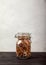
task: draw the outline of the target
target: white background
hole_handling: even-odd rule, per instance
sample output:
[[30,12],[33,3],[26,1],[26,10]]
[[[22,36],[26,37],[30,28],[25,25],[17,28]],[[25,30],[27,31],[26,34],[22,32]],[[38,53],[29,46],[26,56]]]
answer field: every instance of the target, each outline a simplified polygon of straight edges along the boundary
[[46,14],[45,9],[46,0],[0,0],[0,52],[6,52],[4,51],[8,52],[12,52],[10,51],[15,52],[16,50],[16,39],[14,37],[16,33],[21,32],[27,32],[32,33],[32,42],[31,47],[32,45],[31,50],[32,48],[32,52],[46,52],[46,35],[45,30],[46,32],[45,25],[45,12]]

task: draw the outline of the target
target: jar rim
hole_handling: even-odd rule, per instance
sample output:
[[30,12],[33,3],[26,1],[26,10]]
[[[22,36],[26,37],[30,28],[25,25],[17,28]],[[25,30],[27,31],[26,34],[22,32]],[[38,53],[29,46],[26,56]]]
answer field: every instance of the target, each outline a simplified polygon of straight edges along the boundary
[[15,34],[15,38],[19,38],[17,37],[20,36],[31,37],[31,33],[22,33],[18,32],[20,33]]

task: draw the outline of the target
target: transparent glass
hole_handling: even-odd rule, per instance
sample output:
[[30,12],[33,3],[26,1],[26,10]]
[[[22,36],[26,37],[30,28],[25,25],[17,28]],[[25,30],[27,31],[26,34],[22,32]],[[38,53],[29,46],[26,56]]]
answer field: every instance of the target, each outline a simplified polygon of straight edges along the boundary
[[18,33],[14,36],[17,38],[16,47],[16,55],[18,58],[25,59],[31,57],[31,36],[30,35],[32,34],[26,33]]

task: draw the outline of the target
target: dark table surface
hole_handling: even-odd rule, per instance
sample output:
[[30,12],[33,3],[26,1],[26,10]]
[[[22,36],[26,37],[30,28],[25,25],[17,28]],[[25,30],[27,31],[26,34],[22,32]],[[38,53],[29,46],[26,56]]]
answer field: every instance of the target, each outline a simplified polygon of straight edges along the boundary
[[32,54],[31,58],[23,60],[16,58],[16,53],[14,52],[0,52],[0,65],[46,65],[46,52],[32,52]]

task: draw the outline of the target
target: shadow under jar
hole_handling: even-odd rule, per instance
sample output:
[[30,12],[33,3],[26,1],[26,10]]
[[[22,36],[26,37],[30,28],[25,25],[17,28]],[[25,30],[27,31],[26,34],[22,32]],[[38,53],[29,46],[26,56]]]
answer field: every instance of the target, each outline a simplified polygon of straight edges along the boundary
[[31,57],[31,37],[29,33],[18,33],[14,36],[19,40],[17,40],[16,45],[16,56],[21,59],[26,59]]

